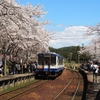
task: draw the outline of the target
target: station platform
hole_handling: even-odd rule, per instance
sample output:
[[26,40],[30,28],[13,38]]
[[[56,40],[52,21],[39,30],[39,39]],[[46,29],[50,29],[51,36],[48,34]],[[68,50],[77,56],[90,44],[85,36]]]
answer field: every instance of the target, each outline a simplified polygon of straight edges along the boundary
[[23,74],[17,74],[9,75],[5,75],[1,77],[0,78],[0,82],[3,81],[10,80],[8,79],[13,79],[21,77],[25,77],[34,75],[34,73],[25,73]]
[[14,87],[20,85],[18,84],[22,84],[29,81],[34,80],[34,75],[36,74],[32,73],[26,73],[22,74],[17,74],[11,75],[7,75],[0,77],[0,91],[4,91],[6,89],[10,87]]
[[[100,89],[100,75],[97,76],[97,77],[92,73],[94,72],[85,71],[84,69],[84,71],[87,75],[88,83],[88,87],[86,96],[86,100],[96,100],[96,98],[97,94]],[[100,100],[100,98],[98,99]]]

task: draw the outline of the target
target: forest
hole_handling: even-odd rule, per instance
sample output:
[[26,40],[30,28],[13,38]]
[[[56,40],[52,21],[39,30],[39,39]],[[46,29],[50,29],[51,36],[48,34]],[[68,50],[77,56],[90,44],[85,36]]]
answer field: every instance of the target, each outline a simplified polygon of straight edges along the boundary
[[80,51],[81,47],[79,46],[70,46],[68,47],[64,47],[56,49],[52,47],[48,48],[50,49],[50,52],[54,52],[59,54],[65,58],[67,62],[72,62],[72,61],[76,63],[85,63],[89,61],[87,60],[91,60],[91,57],[87,54],[84,53],[82,54],[77,53]]

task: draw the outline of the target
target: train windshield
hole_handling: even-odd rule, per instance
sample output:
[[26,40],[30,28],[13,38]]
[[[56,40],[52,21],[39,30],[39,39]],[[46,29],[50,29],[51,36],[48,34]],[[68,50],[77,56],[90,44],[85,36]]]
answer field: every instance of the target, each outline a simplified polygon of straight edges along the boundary
[[38,64],[41,65],[49,65],[50,63],[50,57],[51,59],[50,54],[39,54],[38,57]]
[[50,54],[45,54],[44,57],[44,65],[50,65],[51,61],[50,63]]
[[43,65],[44,54],[43,56],[43,54],[39,54],[38,57],[38,63],[39,65]]
[[50,65],[48,64],[52,65],[56,65],[56,55],[52,54],[46,54],[42,55],[44,54],[39,54],[38,57],[38,64],[41,65]]

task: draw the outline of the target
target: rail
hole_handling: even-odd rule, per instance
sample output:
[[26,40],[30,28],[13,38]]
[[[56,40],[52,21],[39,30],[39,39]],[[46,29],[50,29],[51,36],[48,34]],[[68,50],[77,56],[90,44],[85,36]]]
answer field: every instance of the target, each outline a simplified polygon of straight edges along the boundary
[[[65,95],[65,93],[68,89],[68,87],[73,86],[73,82],[75,78],[76,80],[75,73],[78,75],[77,81],[78,80],[76,87],[75,85],[76,88],[73,93],[70,97],[70,100],[74,100],[80,85],[80,77],[79,73],[75,71],[70,71],[72,72],[72,76],[70,80],[66,86],[65,85],[64,89],[61,90],[58,94],[58,96],[57,94],[53,100],[58,100],[63,97],[63,94],[65,97],[64,93]],[[66,97],[67,97],[68,96],[66,96]]]
[[43,84],[47,83],[49,81],[47,80],[40,80],[38,81],[37,81],[29,85],[21,87],[21,88],[16,89],[12,91],[1,94],[0,95],[0,100],[8,100],[13,99],[21,95],[34,89],[42,85]]

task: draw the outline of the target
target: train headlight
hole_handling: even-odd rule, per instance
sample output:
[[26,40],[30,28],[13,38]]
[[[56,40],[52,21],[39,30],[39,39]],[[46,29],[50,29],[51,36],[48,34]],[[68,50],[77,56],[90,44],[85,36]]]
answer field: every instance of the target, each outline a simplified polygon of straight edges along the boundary
[[39,65],[39,69],[42,69],[44,67],[40,66]]

